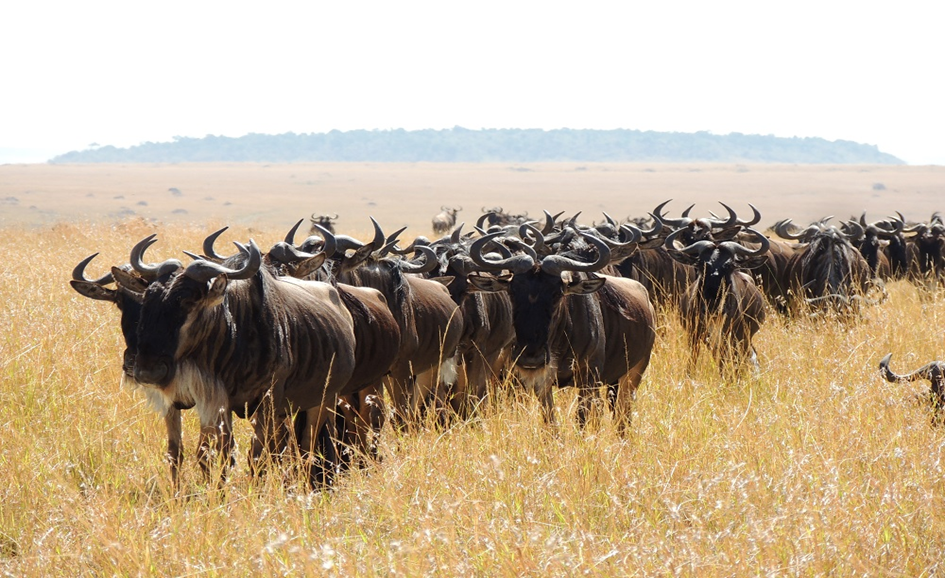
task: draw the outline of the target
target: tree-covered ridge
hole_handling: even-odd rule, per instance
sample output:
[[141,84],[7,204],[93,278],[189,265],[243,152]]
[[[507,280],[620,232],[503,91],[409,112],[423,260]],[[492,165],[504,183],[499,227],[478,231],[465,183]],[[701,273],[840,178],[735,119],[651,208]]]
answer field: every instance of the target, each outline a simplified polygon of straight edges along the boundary
[[303,134],[287,133],[276,135],[250,134],[237,138],[209,135],[203,138],[176,137],[173,142],[149,142],[127,148],[105,146],[70,152],[51,159],[51,163],[136,162],[299,162],[326,161],[430,162],[550,162],[554,161],[617,162],[728,162],[866,164],[905,164],[900,159],[881,151],[875,146],[840,140],[831,142],[821,138],[787,138],[764,135],[659,132],[621,129],[611,130],[564,129],[495,129],[473,130],[456,127],[442,130],[358,130]]

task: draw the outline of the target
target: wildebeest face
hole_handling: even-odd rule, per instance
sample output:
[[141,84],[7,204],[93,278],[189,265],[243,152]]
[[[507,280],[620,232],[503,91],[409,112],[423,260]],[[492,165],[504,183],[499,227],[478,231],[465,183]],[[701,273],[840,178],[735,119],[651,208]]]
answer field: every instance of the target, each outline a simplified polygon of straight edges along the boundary
[[125,375],[129,377],[133,377],[134,358],[137,351],[137,328],[140,317],[142,296],[147,286],[147,282],[117,267],[112,267],[112,274],[117,284],[117,289],[110,289],[91,281],[75,280],[70,281],[71,286],[79,293],[86,297],[97,300],[109,301],[115,304],[121,312],[120,325],[126,348],[123,353],[123,361],[122,368]]
[[227,275],[219,275],[209,283],[197,281],[181,273],[165,282],[157,282],[150,285],[144,295],[137,332],[137,352],[134,365],[134,377],[140,383],[164,387],[174,379],[176,372],[176,354],[189,324],[202,308],[211,307],[222,302],[227,283]]
[[527,272],[498,278],[475,275],[469,275],[468,282],[479,291],[508,291],[511,297],[516,340],[513,346],[512,356],[517,366],[526,369],[540,369],[551,362],[550,336],[554,330],[553,326],[561,319],[564,295],[586,295],[598,290],[604,285],[604,279],[596,278],[570,281],[570,274],[566,272],[567,280],[558,275],[552,275],[536,268]]

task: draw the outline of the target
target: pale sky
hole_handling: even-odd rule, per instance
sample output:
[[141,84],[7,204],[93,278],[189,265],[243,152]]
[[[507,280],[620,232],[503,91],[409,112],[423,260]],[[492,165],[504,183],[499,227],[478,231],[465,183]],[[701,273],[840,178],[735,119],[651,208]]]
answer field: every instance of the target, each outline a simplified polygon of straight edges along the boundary
[[95,143],[122,147],[186,136],[304,133],[360,129],[524,128],[625,129],[689,132],[767,134],[855,141],[873,145],[912,164],[945,164],[945,3],[933,1],[771,1],[514,2],[212,2],[86,2],[31,0],[5,3],[0,14],[0,162],[36,162]]

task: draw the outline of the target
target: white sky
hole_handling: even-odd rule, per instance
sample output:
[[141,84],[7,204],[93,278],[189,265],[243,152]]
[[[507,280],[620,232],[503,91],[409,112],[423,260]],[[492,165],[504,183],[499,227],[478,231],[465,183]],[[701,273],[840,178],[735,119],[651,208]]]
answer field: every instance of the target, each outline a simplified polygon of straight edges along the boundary
[[945,3],[933,1],[753,1],[527,2],[372,1],[314,2],[89,2],[32,0],[4,3],[0,15],[0,162],[35,162],[94,143],[126,146],[184,136],[302,133],[357,129],[488,128],[591,128],[809,136],[869,143],[912,164],[945,164]]

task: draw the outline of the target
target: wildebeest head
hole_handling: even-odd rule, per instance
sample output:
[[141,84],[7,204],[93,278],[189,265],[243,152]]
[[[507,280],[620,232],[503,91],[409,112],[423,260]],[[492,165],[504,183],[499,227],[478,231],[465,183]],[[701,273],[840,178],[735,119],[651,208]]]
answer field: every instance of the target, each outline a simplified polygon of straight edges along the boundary
[[685,232],[681,228],[674,231],[666,238],[665,245],[671,256],[678,261],[696,267],[699,276],[700,292],[705,299],[711,302],[720,296],[724,281],[739,269],[752,269],[764,264],[770,243],[766,236],[748,227],[746,231],[755,237],[759,243],[759,248],[751,249],[737,242],[701,240],[679,249],[675,244],[678,237]]
[[553,362],[550,337],[567,314],[563,310],[566,295],[588,295],[597,291],[604,285],[605,279],[574,274],[597,271],[607,265],[610,259],[610,250],[604,242],[591,235],[579,234],[597,249],[597,258],[590,262],[579,260],[574,255],[552,254],[539,259],[537,253],[524,244],[517,245],[524,253],[496,259],[485,255],[484,251],[501,233],[492,233],[476,240],[470,248],[470,256],[480,271],[497,272],[508,270],[512,274],[495,277],[472,274],[467,279],[479,291],[506,291],[511,295],[516,340],[513,346],[513,357],[518,367],[528,370],[543,368]]
[[312,226],[311,230],[312,234],[316,233],[315,225],[319,225],[323,228],[328,230],[333,233],[335,232],[335,224],[339,217],[338,213],[331,215],[326,214],[322,215],[318,215],[314,212],[310,218]]
[[929,380],[931,385],[930,396],[934,409],[938,411],[945,409],[945,363],[938,361],[931,362],[908,374],[898,375],[890,370],[889,365],[892,353],[888,353],[879,363],[879,367],[885,379],[890,382],[914,381],[920,379]]
[[[131,264],[120,267],[113,267],[110,272],[95,280],[87,279],[84,273],[87,266],[99,253],[93,254],[82,261],[74,268],[70,284],[74,289],[85,297],[114,303],[121,312],[120,325],[125,343],[122,368],[125,376],[133,378],[134,361],[137,351],[137,328],[140,317],[143,294],[149,284],[160,278],[169,276],[182,267],[182,263],[174,258],[155,265],[141,263],[141,257],[147,246],[154,242],[153,234],[136,244],[131,253]],[[132,270],[137,265],[141,272],[137,273]],[[106,286],[114,282],[116,286],[112,289]]]
[[[139,325],[137,331],[138,350],[135,358],[134,371],[135,379],[140,383],[164,387],[174,379],[177,368],[175,356],[181,341],[181,333],[187,323],[192,323],[201,310],[219,305],[223,301],[229,281],[248,279],[257,274],[262,262],[261,254],[254,242],[250,241],[249,247],[238,245],[246,260],[239,269],[231,269],[220,264],[202,260],[192,262],[178,274],[160,279],[149,285],[143,296]],[[199,328],[191,328],[192,331],[199,332]]]

